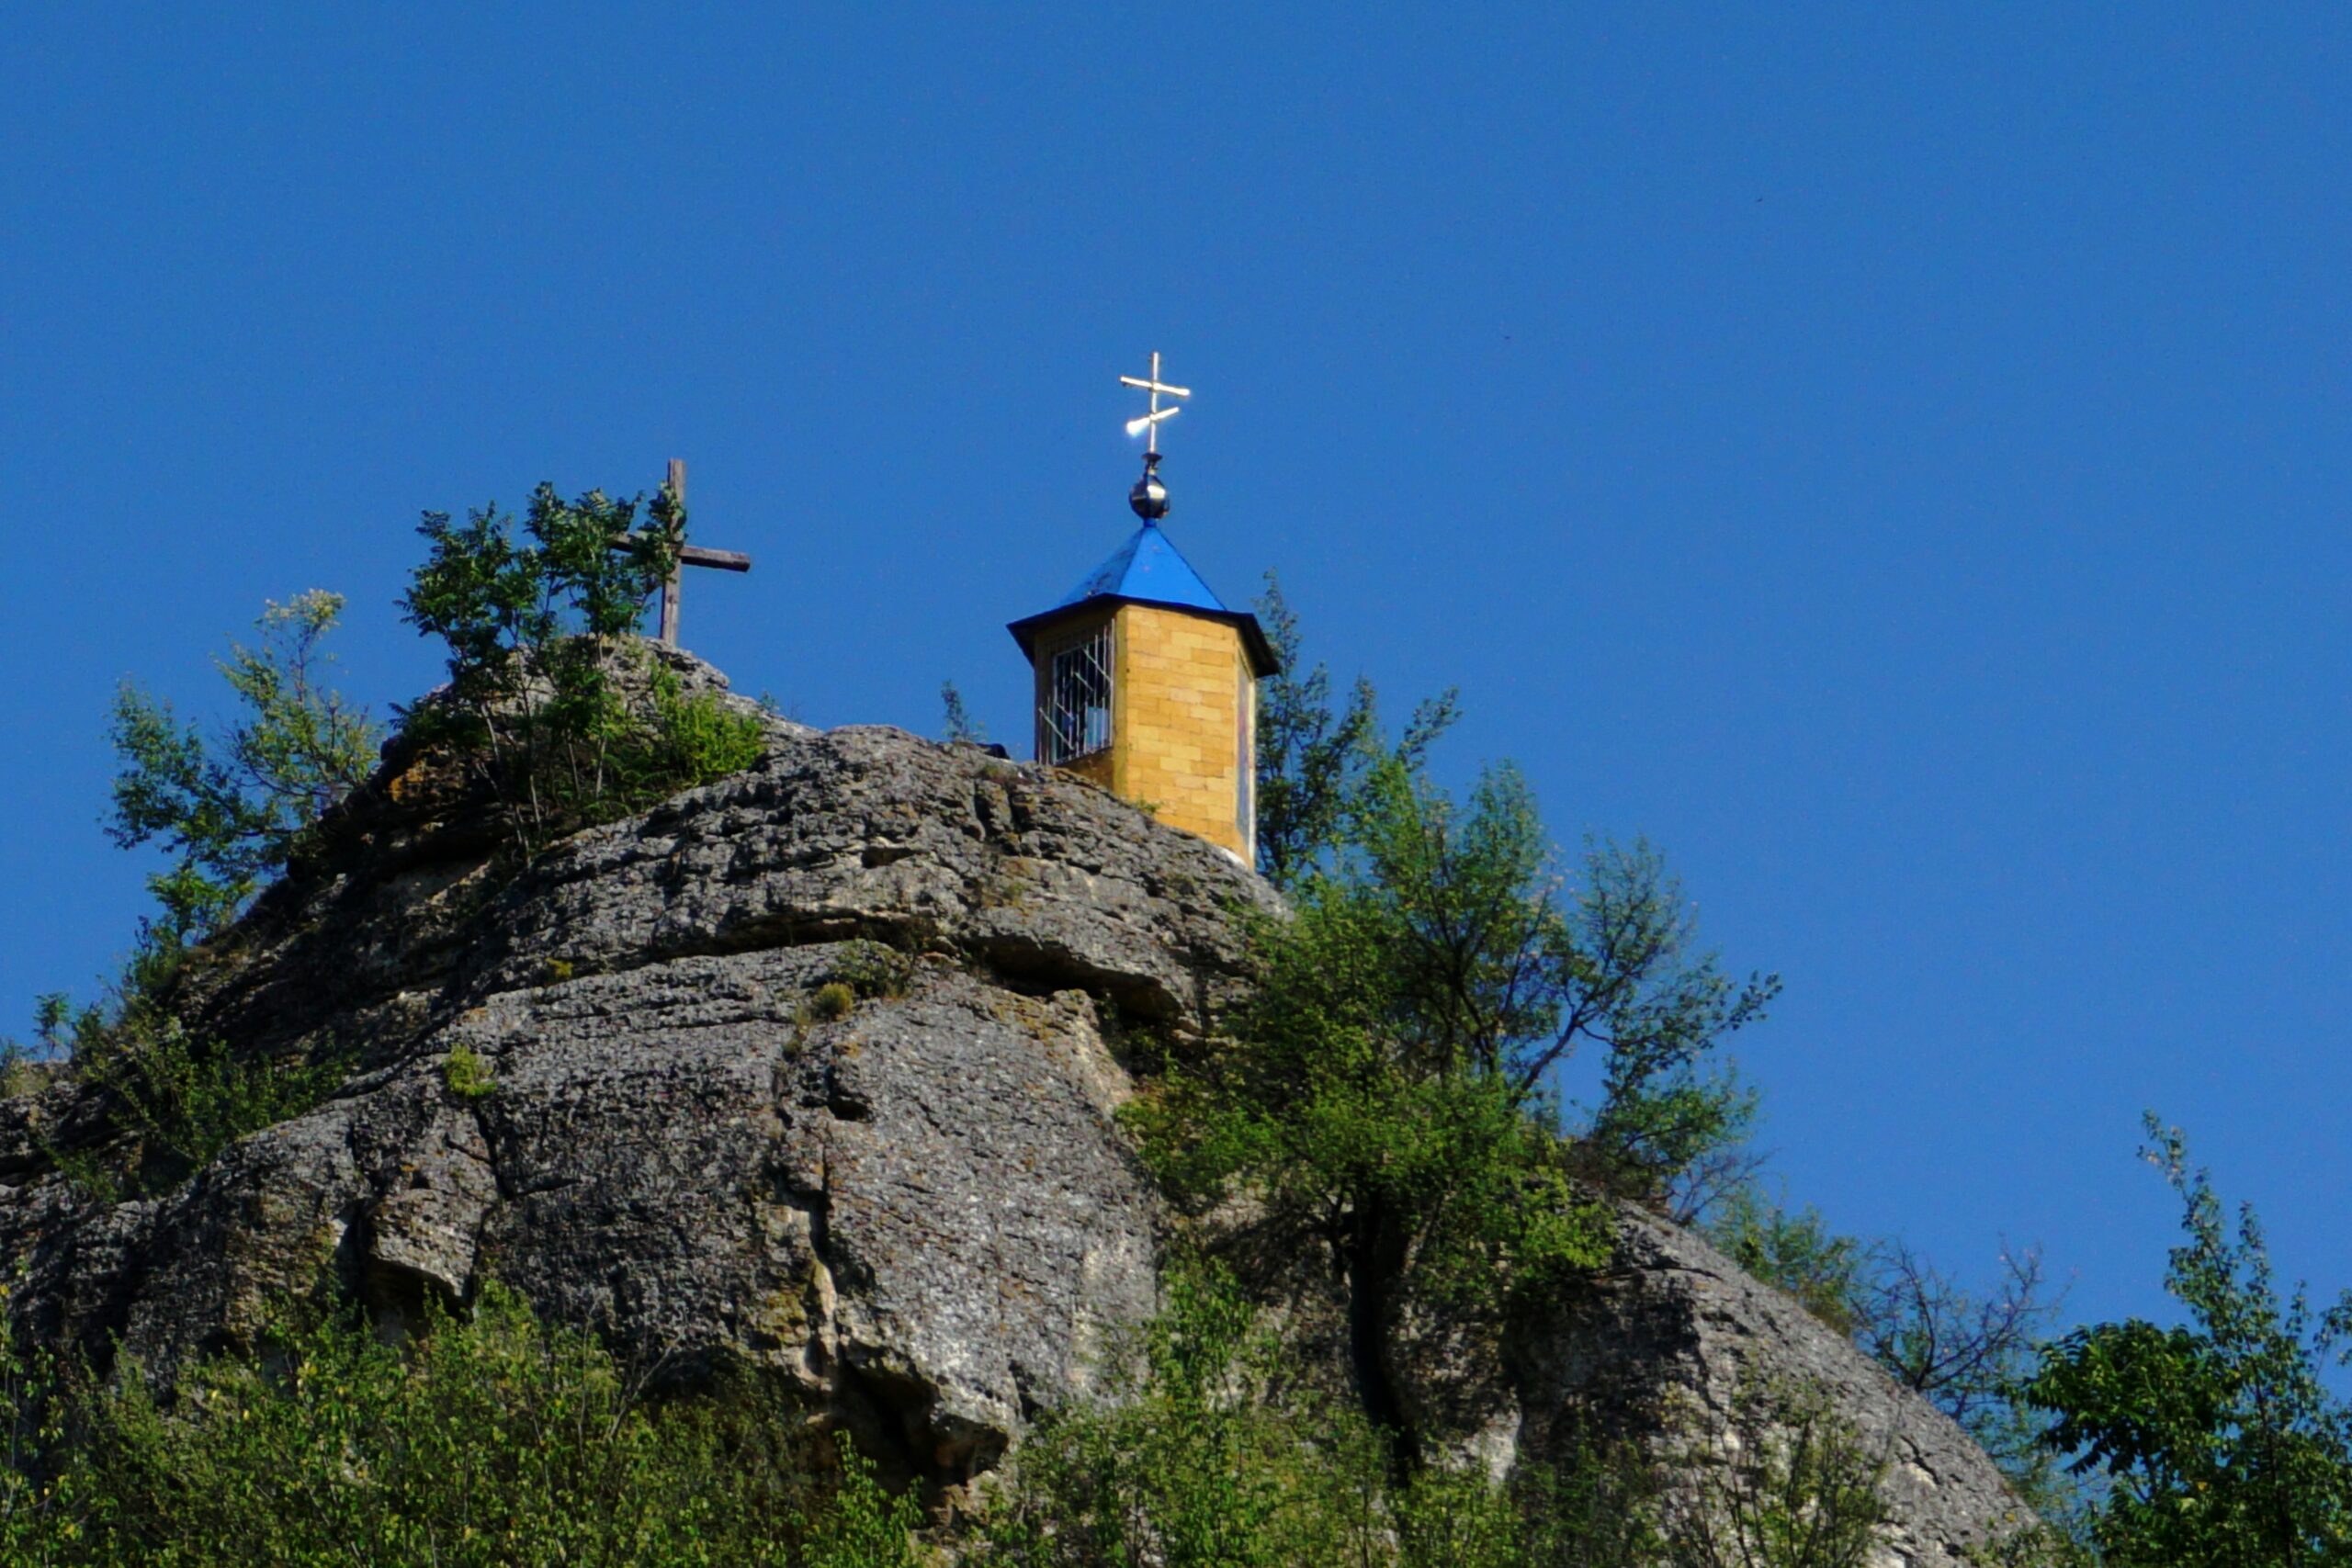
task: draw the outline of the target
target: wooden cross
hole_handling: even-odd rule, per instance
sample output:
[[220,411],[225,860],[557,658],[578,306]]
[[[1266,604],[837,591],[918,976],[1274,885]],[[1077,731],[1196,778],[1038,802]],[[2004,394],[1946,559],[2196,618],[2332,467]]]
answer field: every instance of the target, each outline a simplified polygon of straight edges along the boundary
[[[683,544],[677,558],[677,563],[662,585],[658,624],[658,638],[663,645],[677,647],[681,603],[681,579],[684,567],[692,566],[747,573],[752,564],[749,555]],[[667,465],[667,485],[682,510],[685,502],[686,474],[684,460],[673,458]]]

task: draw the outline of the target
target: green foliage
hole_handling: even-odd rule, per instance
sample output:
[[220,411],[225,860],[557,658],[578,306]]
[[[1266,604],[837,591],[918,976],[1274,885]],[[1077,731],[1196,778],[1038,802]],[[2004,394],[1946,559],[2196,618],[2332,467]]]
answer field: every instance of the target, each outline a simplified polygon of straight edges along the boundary
[[1286,669],[1261,687],[1258,757],[1259,869],[1280,887],[1311,904],[1340,887],[1364,901],[1408,959],[1390,1011],[1418,1014],[1410,1028],[1439,1058],[1423,1066],[1442,1074],[1475,1067],[1505,1077],[1518,1098],[1533,1098],[1557,1066],[1586,1043],[1605,1048],[1603,1095],[1583,1139],[1588,1173],[1656,1197],[1745,1140],[1756,1114],[1757,1097],[1710,1055],[1722,1040],[1759,1017],[1780,987],[1776,976],[1733,982],[1695,942],[1688,905],[1659,855],[1645,843],[1590,847],[1580,884],[1566,900],[1530,793],[1514,768],[1489,769],[1462,810],[1424,779],[1426,753],[1459,715],[1453,692],[1421,704],[1393,745],[1385,735],[1372,686],[1360,679],[1343,707],[1333,710],[1327,668],[1301,671],[1299,626],[1272,576],[1256,609]]
[[798,1554],[789,1560],[795,1568],[922,1568],[935,1558],[918,1544],[915,1533],[924,1523],[921,1508],[912,1493],[893,1495],[881,1484],[875,1466],[844,1438],[839,1443],[840,1476],[822,1510],[803,1518],[797,1532],[804,1542]]
[[58,1070],[58,1065],[44,1052],[12,1037],[0,1037],[0,1099],[12,1098],[35,1091],[52,1081]]
[[617,783],[609,792],[625,809],[639,809],[681,789],[693,787],[741,772],[756,764],[765,750],[765,728],[761,716],[731,708],[715,691],[685,696],[674,672],[656,669],[649,678],[650,721],[636,746],[622,745],[614,751]]
[[941,694],[944,710],[944,738],[948,743],[985,744],[987,739],[985,727],[973,719],[956,684],[952,680],[942,682]]
[[1327,863],[1347,837],[1351,817],[1374,764],[1385,757],[1418,771],[1430,747],[1458,717],[1458,696],[1452,690],[1419,704],[1396,745],[1387,744],[1378,716],[1376,695],[1369,682],[1359,676],[1342,707],[1332,709],[1328,667],[1303,668],[1302,634],[1273,575],[1254,607],[1283,667],[1282,672],[1261,682],[1256,733],[1256,868],[1266,879],[1285,889]]
[[869,999],[901,996],[907,991],[913,979],[914,961],[908,953],[883,942],[858,938],[845,944],[831,968],[829,978],[848,987],[857,998]]
[[[262,1363],[220,1358],[184,1371],[169,1403],[153,1396],[133,1369],[109,1387],[23,1376],[0,1379],[0,1396],[13,1399],[14,1463],[0,1480],[0,1535],[12,1563],[242,1565],[525,1568],[587,1563],[679,1568],[746,1563],[806,1568],[917,1568],[915,1502],[885,1493],[864,1460],[846,1452],[838,1483],[825,1488],[806,1472],[807,1453],[774,1444],[776,1413],[703,1397],[655,1404],[590,1337],[540,1325],[518,1298],[492,1285],[467,1320],[433,1319],[422,1336],[398,1347],[383,1342],[355,1314],[278,1329]],[[0,1374],[26,1371],[21,1357],[0,1366]]]
[[1863,1279],[1871,1260],[1871,1247],[1860,1238],[1836,1234],[1814,1207],[1791,1213],[1765,1201],[1751,1189],[1735,1192],[1710,1215],[1705,1229],[1710,1239],[1747,1273],[1790,1292],[1817,1319],[1843,1334],[1853,1335],[1860,1326],[1863,1305]]
[[1710,1059],[1721,1041],[1760,1018],[1781,985],[1777,976],[1753,976],[1737,983],[1720,970],[1713,953],[1694,952],[1695,929],[1680,887],[1652,846],[1638,840],[1629,848],[1600,843],[1589,850],[1564,944],[1556,943],[1545,988],[1559,999],[1553,1032],[1558,1057],[1580,1042],[1604,1046],[1602,1098],[1583,1137],[1620,1188],[1645,1196],[1662,1196],[1711,1155],[1741,1144],[1752,1125],[1757,1101],[1728,1066]]
[[[553,684],[549,703],[595,708],[608,692],[595,645],[636,629],[645,603],[674,569],[684,540],[685,511],[678,497],[666,485],[648,508],[650,527],[635,527],[639,501],[616,502],[594,491],[567,503],[544,482],[534,492],[525,520],[528,544],[516,539],[512,518],[492,505],[471,513],[463,525],[446,513],[426,513],[419,528],[433,548],[401,603],[405,617],[424,634],[440,636],[448,647],[450,674],[461,699],[473,704],[513,694],[534,674]],[[588,637],[590,647],[575,647],[575,637]]]
[[856,994],[850,986],[839,981],[828,981],[819,987],[811,996],[808,1007],[810,1017],[820,1021],[832,1021],[848,1016],[855,1007]]
[[490,506],[458,525],[447,513],[427,513],[420,528],[432,548],[401,603],[406,620],[447,645],[451,682],[444,696],[406,715],[403,734],[419,745],[458,748],[502,807],[514,852],[526,856],[585,825],[615,818],[754,763],[765,744],[761,718],[736,711],[714,693],[684,695],[677,677],[628,640],[647,601],[674,567],[684,537],[684,507],[666,486],[646,507],[648,525],[636,527],[639,501],[616,502],[594,491],[568,502],[544,483],[534,493],[518,537],[512,518]]
[[[1648,851],[1595,852],[1584,892],[1564,907],[1529,793],[1514,771],[1491,770],[1460,807],[1392,756],[1371,765],[1348,812],[1349,836],[1321,870],[1294,884],[1292,918],[1254,923],[1260,981],[1227,1044],[1170,1066],[1128,1115],[1162,1184],[1182,1207],[1206,1215],[1238,1191],[1253,1196],[1271,1232],[1326,1249],[1346,1287],[1354,1374],[1367,1410],[1412,1450],[1387,1367],[1396,1325],[1415,1301],[1476,1319],[1540,1295],[1601,1257],[1603,1229],[1570,1179],[1598,1169],[1623,1187],[1654,1188],[1705,1141],[1672,1121],[1692,1118],[1701,1055],[1759,1013],[1773,983],[1733,987],[1707,956],[1692,957],[1679,897]],[[1608,1094],[1581,1148],[1562,1138],[1547,1085],[1552,1069],[1588,1042],[1607,1052]]]
[[2095,1549],[2071,1525],[2031,1521],[1974,1547],[1965,1554],[1964,1561],[1975,1568],[2098,1568],[2100,1560]]
[[445,1058],[443,1066],[444,1083],[449,1093],[458,1100],[470,1103],[485,1100],[496,1092],[498,1087],[494,1076],[484,1059],[469,1046],[461,1043],[451,1049]]
[[2165,1287],[2188,1309],[2188,1323],[2169,1327],[2137,1319],[2078,1328],[2051,1348],[2027,1391],[2032,1405],[2054,1417],[2047,1440],[2081,1472],[2096,1472],[2109,1484],[2107,1506],[2091,1525],[2103,1561],[2118,1567],[2217,1568],[2258,1563],[2276,1568],[2352,1561],[2352,1409],[2328,1389],[2321,1370],[2352,1343],[2352,1291],[2315,1319],[2301,1289],[2280,1300],[2259,1223],[2250,1206],[2240,1209],[2233,1235],[2206,1172],[2188,1168],[2184,1137],[2150,1117],[2151,1158],[2183,1201],[2185,1241],[2171,1253]]
[[43,996],[37,1004],[37,1027],[50,1054],[67,1058],[74,1076],[103,1095],[108,1122],[119,1136],[99,1150],[49,1151],[77,1186],[102,1201],[165,1190],[208,1165],[221,1150],[251,1134],[299,1115],[322,1100],[347,1075],[353,1058],[338,1050],[295,1061],[238,1057],[218,1041],[198,1040],[144,988],[129,986],[109,1003],[74,1009],[62,995]]
[[245,716],[215,740],[178,719],[169,704],[128,682],[118,692],[108,735],[122,764],[114,784],[107,832],[125,848],[159,840],[175,858],[172,867],[149,878],[164,913],[151,931],[165,945],[203,939],[236,916],[266,876],[283,867],[320,816],[365,779],[375,760],[377,729],[366,715],[321,682],[332,660],[320,646],[341,615],[344,599],[331,592],[312,591],[264,609],[255,649],[237,645],[220,665]]
[[1279,1568],[1306,1563],[1350,1563],[1370,1568],[1497,1568],[1538,1562],[1575,1562],[1594,1568],[1635,1568],[1653,1493],[1645,1470],[1627,1464],[1582,1468],[1506,1492],[1476,1472],[1430,1465],[1401,1483],[1393,1478],[1384,1440],[1357,1413],[1283,1382],[1289,1358],[1227,1276],[1197,1263],[1170,1270],[1164,1310],[1145,1330],[1105,1401],[1047,1417],[1030,1436],[966,1560],[979,1568]]
[[1887,1516],[1879,1488],[1887,1464],[1884,1456],[1869,1452],[1855,1431],[1815,1389],[1749,1382],[1741,1389],[1734,1405],[1730,1451],[1700,1465],[1690,1505],[1674,1511],[1667,1530],[1669,1568],[1864,1568],[1872,1559],[1876,1528]]
[[1216,1277],[1176,1270],[1167,1280],[1167,1306],[1140,1344],[1141,1370],[1123,1371],[1107,1403],[1046,1419],[1018,1455],[1015,1483],[992,1512],[976,1562],[1010,1568],[1129,1568],[1154,1562],[1171,1568],[1246,1568],[1351,1561],[1351,1539],[1377,1528],[1364,1494],[1378,1458],[1364,1459],[1370,1433],[1335,1410],[1327,1434],[1314,1422],[1294,1422],[1263,1400],[1274,1348],[1238,1292]]

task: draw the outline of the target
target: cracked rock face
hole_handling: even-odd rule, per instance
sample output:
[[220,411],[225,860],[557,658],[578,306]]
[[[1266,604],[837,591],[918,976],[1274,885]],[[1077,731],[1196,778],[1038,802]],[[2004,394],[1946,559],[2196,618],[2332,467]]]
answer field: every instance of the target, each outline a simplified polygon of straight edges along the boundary
[[[188,1354],[250,1343],[275,1300],[332,1281],[394,1321],[502,1280],[551,1318],[597,1330],[622,1353],[689,1381],[723,1363],[775,1373],[901,1472],[951,1483],[994,1461],[1029,1416],[1091,1387],[1107,1332],[1152,1311],[1159,1214],[1111,1113],[1128,1089],[1105,1032],[1196,1032],[1241,973],[1233,905],[1271,906],[1265,886],[1220,852],[1083,783],[880,728],[816,733],[777,721],[761,766],[554,848],[514,884],[497,889],[480,829],[435,820],[390,779],[336,825],[338,848],[273,892],[188,987],[201,1032],[249,1052],[357,1051],[358,1073],[322,1106],[241,1142],[174,1192],[107,1207],[80,1197],[41,1153],[99,1123],[66,1088],[7,1103],[0,1134],[0,1253],[29,1270],[25,1300],[46,1334],[103,1358],[119,1347],[162,1374]],[[494,1086],[470,1098],[450,1089],[447,1059],[464,1046]],[[814,994],[842,976],[860,993],[844,1012]]]
[[[621,1354],[684,1383],[734,1367],[777,1378],[896,1473],[951,1485],[994,1463],[1031,1417],[1099,1387],[1117,1329],[1150,1314],[1163,1218],[1111,1114],[1130,1090],[1117,1046],[1125,1031],[1196,1038],[1243,983],[1239,908],[1273,909],[1271,891],[1225,853],[1080,781],[877,728],[818,732],[771,718],[769,752],[756,768],[556,846],[516,880],[501,878],[481,810],[447,776],[401,756],[324,830],[326,843],[186,973],[175,1000],[197,1034],[254,1057],[347,1056],[353,1075],[321,1106],[243,1140],[170,1191],[107,1206],[77,1193],[54,1159],[105,1142],[103,1106],[70,1083],[0,1100],[0,1264],[26,1277],[15,1303],[33,1328],[104,1363],[119,1347],[160,1378],[191,1354],[250,1346],[282,1300],[325,1285],[362,1299],[389,1328],[502,1280],[548,1318],[597,1331]],[[1488,1462],[1551,1456],[1590,1421],[1657,1439],[1657,1409],[1679,1402],[1718,1437],[1747,1369],[1814,1381],[1890,1462],[1885,1563],[1943,1568],[2018,1515],[1984,1455],[1841,1338],[1690,1235],[1623,1209],[1617,1265],[1510,1345],[1448,1344],[1445,1364],[1489,1369],[1431,1392],[1431,1417],[1485,1430]],[[461,1046],[489,1077],[488,1092],[457,1093],[448,1063]],[[688,689],[724,689],[708,668],[663,653]]]
[[1539,1456],[1565,1449],[1581,1429],[1635,1435],[1702,1465],[1731,1442],[1732,1414],[1746,1390],[1809,1388],[1849,1427],[1865,1454],[1885,1463],[1880,1489],[1889,1513],[1872,1558],[1873,1568],[1963,1568],[1974,1549],[2032,1522],[1989,1459],[1951,1420],[1892,1379],[1844,1336],[1820,1323],[1786,1293],[1753,1280],[1702,1239],[1630,1206],[1620,1206],[1612,1266],[1512,1348],[1514,1382],[1526,1416],[1518,1432],[1519,1452]]

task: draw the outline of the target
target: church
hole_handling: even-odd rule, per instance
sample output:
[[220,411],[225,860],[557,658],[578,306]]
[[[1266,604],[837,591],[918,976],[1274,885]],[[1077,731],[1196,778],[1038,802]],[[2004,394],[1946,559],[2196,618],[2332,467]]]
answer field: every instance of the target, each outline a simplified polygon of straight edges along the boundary
[[[1254,870],[1257,682],[1279,672],[1279,656],[1253,614],[1229,609],[1190,566],[1160,525],[1170,508],[1159,470],[1159,427],[1182,410],[1159,400],[1191,395],[1160,378],[1160,355],[1154,353],[1148,378],[1120,377],[1121,383],[1148,393],[1148,412],[1127,423],[1128,434],[1147,436],[1143,475],[1128,496],[1140,525],[1127,541],[1051,608],[1010,623],[1009,629],[1033,669],[1035,758],[1100,785],[1151,812],[1158,819],[1209,840]],[[678,643],[679,566],[749,570],[748,555],[684,545],[662,591],[658,637],[665,646]],[[681,505],[685,494],[684,464],[673,459],[663,493]]]
[[1121,377],[1122,383],[1148,392],[1148,410],[1127,428],[1148,436],[1144,472],[1128,499],[1141,524],[1123,546],[1049,609],[1011,623],[1008,628],[1033,667],[1035,757],[1085,778],[1152,812],[1159,820],[1198,835],[1254,866],[1257,681],[1279,672],[1278,657],[1253,614],[1228,609],[1189,564],[1160,525],[1170,503],[1159,472],[1158,427],[1182,410],[1159,400],[1191,394],[1160,379],[1159,355],[1154,353],[1148,378]]

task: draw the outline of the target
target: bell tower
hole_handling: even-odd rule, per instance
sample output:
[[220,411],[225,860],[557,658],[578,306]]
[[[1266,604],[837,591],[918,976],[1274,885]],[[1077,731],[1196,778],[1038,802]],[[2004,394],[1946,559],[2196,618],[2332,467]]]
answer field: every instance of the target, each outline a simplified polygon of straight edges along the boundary
[[1148,412],[1128,424],[1129,434],[1148,435],[1144,472],[1128,499],[1141,524],[1126,543],[1052,608],[1010,624],[1009,629],[1033,665],[1036,758],[1080,775],[1154,812],[1159,820],[1199,835],[1254,865],[1256,682],[1280,670],[1274,652],[1254,615],[1227,610],[1179,552],[1159,525],[1170,507],[1159,473],[1158,426],[1182,411],[1159,400],[1191,394],[1159,379],[1159,355],[1154,353],[1149,378],[1120,378],[1149,396]]

